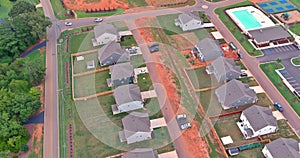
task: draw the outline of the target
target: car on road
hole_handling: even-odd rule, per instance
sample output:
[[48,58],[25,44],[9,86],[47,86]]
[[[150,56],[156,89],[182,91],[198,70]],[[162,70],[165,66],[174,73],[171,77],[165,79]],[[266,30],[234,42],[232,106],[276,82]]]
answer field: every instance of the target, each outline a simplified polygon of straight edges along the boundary
[[72,26],[72,23],[70,22],[65,22],[65,26]]
[[282,105],[277,102],[275,102],[274,105],[277,110],[281,112],[283,112],[284,111],[282,106],[280,106]]
[[185,130],[186,129],[191,128],[191,124],[188,122],[186,123],[181,125],[180,128],[181,130]]
[[186,114],[180,114],[176,116],[176,119],[185,119],[187,117]]
[[102,22],[104,20],[101,18],[96,18],[95,17],[94,22]]

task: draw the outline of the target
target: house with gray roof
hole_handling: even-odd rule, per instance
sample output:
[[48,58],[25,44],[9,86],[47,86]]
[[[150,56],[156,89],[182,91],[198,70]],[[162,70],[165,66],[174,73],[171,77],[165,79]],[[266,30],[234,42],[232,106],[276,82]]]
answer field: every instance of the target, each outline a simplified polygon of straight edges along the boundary
[[113,87],[117,87],[121,85],[133,83],[134,79],[134,67],[128,62],[124,63],[121,63],[109,66],[109,68],[111,76],[110,80],[111,84]]
[[240,117],[240,121],[237,124],[242,133],[246,139],[254,138],[255,137],[268,134],[273,133],[278,131],[278,126],[276,118],[274,117],[271,109],[269,108],[256,105],[253,105],[243,111]]
[[116,103],[115,105],[112,105],[113,112],[116,111],[119,113],[126,112],[134,110],[143,108],[144,105],[140,90],[139,86],[138,86],[134,84],[126,84],[128,85],[123,85],[118,87],[113,91],[113,95],[115,99]]
[[127,62],[130,61],[130,56],[128,51],[126,51],[124,47],[123,47],[118,43],[114,41],[112,41],[102,47],[98,50],[98,59],[101,66],[111,65],[119,63]]
[[274,45],[278,45],[291,42],[289,38],[290,38],[290,34],[283,28],[279,25],[274,25],[276,26],[265,27],[267,28],[261,28],[253,30],[249,30],[248,33],[248,34],[252,39],[254,44],[258,47],[270,46],[270,43],[273,43]]
[[223,82],[232,80],[233,79],[239,78],[239,77],[241,74],[241,70],[240,66],[236,66],[234,60],[231,58],[226,58],[222,56],[219,57],[213,61],[211,65],[207,66],[207,70],[211,71],[214,75],[219,83],[223,83]]
[[247,84],[242,83],[242,82],[235,79],[234,79],[230,81],[221,86],[215,90],[215,93],[223,109],[237,108],[241,106],[254,103],[258,101],[258,99],[254,90],[249,88],[249,85]]
[[132,112],[129,115],[125,116],[122,120],[123,128],[124,130],[119,132],[120,141],[123,142],[127,142],[127,144],[130,144],[143,141],[152,139],[152,134],[151,136],[152,131],[150,127],[150,121],[148,113]]
[[158,158],[158,154],[156,150],[154,150],[151,148],[137,148],[133,150],[128,152],[121,157],[123,158]]
[[214,60],[221,56],[223,56],[223,53],[218,41],[210,38],[205,38],[196,44],[192,51],[193,51],[194,54],[199,57],[199,60],[203,62],[208,61]]
[[265,146],[262,151],[264,157],[269,158],[299,158],[300,156],[300,146],[299,142],[291,138],[279,138],[275,140],[265,145]]
[[97,46],[106,44],[112,41],[120,41],[120,37],[118,29],[111,24],[103,23],[102,23],[94,27],[94,34],[95,38],[93,39],[92,40],[93,46]]
[[[187,14],[185,13],[183,13],[179,15],[177,19],[175,19],[175,25],[180,27],[183,31],[189,31],[197,29],[203,28],[203,21],[204,20],[200,19],[199,15],[195,15],[197,14],[195,13],[191,13]],[[197,13],[198,14],[198,11]]]

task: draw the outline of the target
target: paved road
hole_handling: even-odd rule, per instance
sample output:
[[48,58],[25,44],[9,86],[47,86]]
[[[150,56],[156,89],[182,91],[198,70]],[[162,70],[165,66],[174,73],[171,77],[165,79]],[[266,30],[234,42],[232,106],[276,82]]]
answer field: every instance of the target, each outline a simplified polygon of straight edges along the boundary
[[[45,102],[45,106],[44,149],[44,158],[54,158],[59,157],[59,135],[58,128],[59,130],[58,121],[58,101],[57,92],[58,88],[57,77],[57,61],[56,40],[59,36],[61,30],[64,30],[69,28],[73,28],[95,24],[92,18],[70,20],[73,24],[73,26],[69,27],[64,26],[64,21],[59,21],[55,18],[49,0],[41,0],[45,14],[50,18],[53,24],[51,28],[47,30],[47,42],[46,53],[47,51],[46,60],[46,66],[47,68],[46,73]],[[283,106],[286,110],[284,114],[289,121],[289,122],[296,131],[299,136],[300,134],[300,129],[299,118],[281,95],[264,74],[260,69],[258,65],[259,63],[257,59],[249,56],[230,32],[214,13],[214,9],[223,6],[229,5],[235,3],[241,2],[244,0],[237,0],[231,1],[229,0],[216,3],[211,3],[198,0],[195,6],[172,9],[165,9],[128,14],[117,15],[104,20],[108,22],[122,20],[133,20],[140,17],[153,16],[183,12],[194,10],[198,10],[203,11],[207,14],[218,29],[228,41],[233,41],[241,51],[244,56],[243,62],[251,72],[272,100],[282,100]],[[175,143],[175,148],[182,148],[179,143]],[[183,152],[178,154],[183,157],[187,154],[187,153]],[[201,8],[202,5],[207,5],[208,9]],[[169,135],[173,135],[172,130]],[[155,72],[151,74],[156,74]]]

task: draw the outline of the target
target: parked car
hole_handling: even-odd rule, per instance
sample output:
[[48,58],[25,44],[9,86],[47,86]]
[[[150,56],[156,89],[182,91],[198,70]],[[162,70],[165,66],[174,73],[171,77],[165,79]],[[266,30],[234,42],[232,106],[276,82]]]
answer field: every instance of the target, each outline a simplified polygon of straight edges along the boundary
[[248,70],[241,70],[241,75],[239,76],[243,77],[247,77],[248,76],[247,71]]
[[185,130],[186,129],[191,128],[191,124],[190,123],[186,123],[184,124],[183,124],[180,126],[181,130]]
[[65,26],[72,26],[72,23],[70,22],[65,22]]
[[281,112],[285,111],[284,110],[282,106],[280,106],[282,105],[277,102],[275,102],[274,105],[277,110]]
[[147,70],[146,69],[142,69],[138,72],[141,74],[143,74],[147,73]]
[[176,119],[185,119],[187,117],[186,114],[180,114],[176,116]]
[[94,22],[102,22],[104,20],[101,18],[96,18],[95,17]]

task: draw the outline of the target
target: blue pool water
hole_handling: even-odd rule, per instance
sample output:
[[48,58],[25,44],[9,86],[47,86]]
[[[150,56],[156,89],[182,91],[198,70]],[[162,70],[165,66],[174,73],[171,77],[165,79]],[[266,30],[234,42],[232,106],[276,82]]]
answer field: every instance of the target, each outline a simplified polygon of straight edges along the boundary
[[235,17],[236,15],[236,19],[237,17],[238,19],[244,26],[247,30],[260,27],[262,26],[253,15],[246,10],[241,10],[237,11],[234,11],[233,13]]

